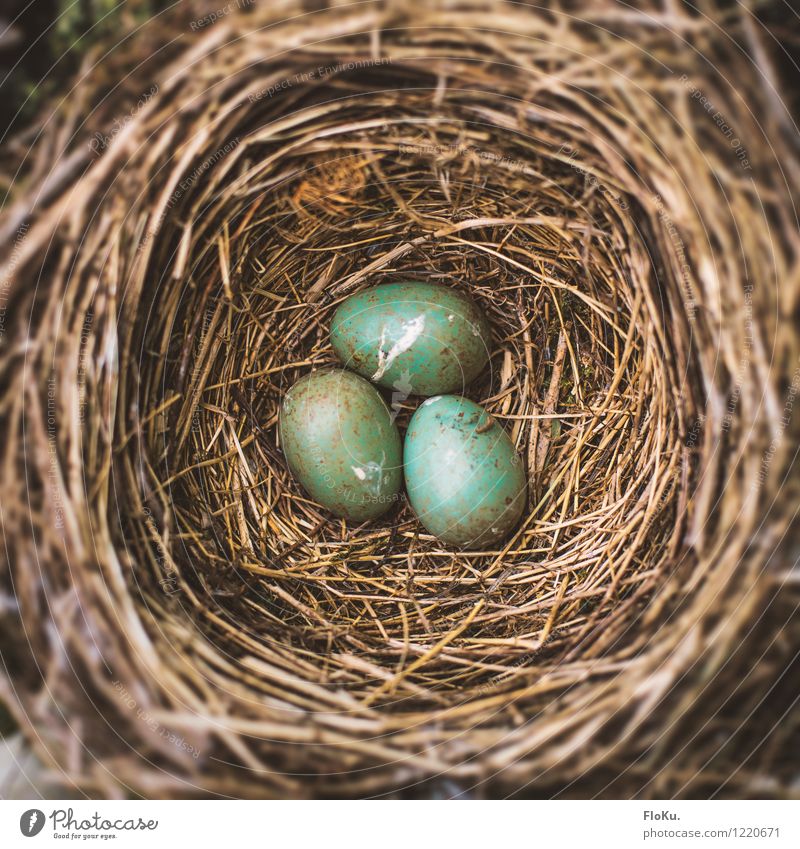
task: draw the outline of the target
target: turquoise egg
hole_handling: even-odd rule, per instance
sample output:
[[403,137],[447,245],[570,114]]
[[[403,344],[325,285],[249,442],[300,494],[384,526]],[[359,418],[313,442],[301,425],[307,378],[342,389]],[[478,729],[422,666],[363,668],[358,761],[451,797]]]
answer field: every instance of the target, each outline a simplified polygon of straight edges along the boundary
[[325,370],[311,373],[297,381],[284,396],[279,417],[279,438],[289,468],[314,500],[337,516],[360,522],[374,518],[386,512],[398,498],[402,483],[402,450],[400,436],[388,407],[376,389],[362,378],[350,372],[337,370]]
[[354,294],[341,303],[333,316],[330,337],[336,355],[346,367],[383,386],[408,395],[433,395],[460,390],[478,375],[488,362],[491,336],[488,323],[474,302],[460,292],[441,285],[417,282],[385,283]]
[[446,543],[465,548],[493,548],[517,525],[524,510],[526,498],[526,477],[522,462],[506,432],[488,412],[474,402],[459,396],[446,395],[429,398],[421,405],[410,421],[404,445],[404,469],[408,498],[418,518],[428,531]]

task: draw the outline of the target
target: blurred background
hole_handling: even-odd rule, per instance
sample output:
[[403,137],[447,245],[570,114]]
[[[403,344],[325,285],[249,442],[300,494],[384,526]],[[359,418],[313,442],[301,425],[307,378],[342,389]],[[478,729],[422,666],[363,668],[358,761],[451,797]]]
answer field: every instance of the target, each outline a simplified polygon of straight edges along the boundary
[[[5,130],[19,130],[33,120],[39,106],[74,74],[88,58],[98,58],[105,53],[103,46],[112,34],[115,40],[146,25],[156,41],[160,24],[159,17],[179,16],[189,20],[197,19],[224,4],[205,0],[122,0],[4,0],[0,13],[0,72],[3,78],[0,119]],[[785,49],[785,53],[776,52],[775,60],[785,80],[783,96],[796,107],[800,96],[800,70],[796,64],[800,53],[800,31],[790,9],[796,3],[785,0],[750,0],[745,4]],[[717,10],[733,9],[740,4],[735,0],[701,0],[694,3],[683,0],[664,0],[665,12],[673,5],[718,14]],[[576,16],[586,6],[585,2],[562,3],[573,7]],[[594,10],[610,4],[601,1],[588,3]],[[323,4],[314,1],[305,3],[309,11]],[[546,8],[549,4],[545,1],[533,5]],[[105,73],[102,64],[93,73]]]

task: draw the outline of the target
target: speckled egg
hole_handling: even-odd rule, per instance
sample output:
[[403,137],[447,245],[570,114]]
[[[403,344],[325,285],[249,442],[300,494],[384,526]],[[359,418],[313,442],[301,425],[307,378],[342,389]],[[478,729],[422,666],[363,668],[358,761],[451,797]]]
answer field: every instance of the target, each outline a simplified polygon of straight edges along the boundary
[[290,469],[312,498],[337,516],[359,522],[374,518],[386,512],[398,498],[402,483],[402,449],[399,433],[387,406],[376,389],[361,377],[346,371],[326,370],[311,373],[295,383],[284,396],[279,418],[280,442]]
[[446,543],[469,549],[494,547],[517,525],[524,510],[526,498],[526,478],[523,465],[509,437],[497,421],[482,407],[461,396],[445,395],[430,398],[422,404],[411,419],[406,436],[404,450],[405,481],[409,500],[417,516],[428,531]]
[[487,321],[474,302],[460,292],[441,285],[418,282],[401,282],[383,284],[354,294],[341,303],[334,314],[331,326],[331,343],[338,357],[345,366],[379,384],[407,395],[431,395],[461,390],[487,365],[490,349],[490,329]]

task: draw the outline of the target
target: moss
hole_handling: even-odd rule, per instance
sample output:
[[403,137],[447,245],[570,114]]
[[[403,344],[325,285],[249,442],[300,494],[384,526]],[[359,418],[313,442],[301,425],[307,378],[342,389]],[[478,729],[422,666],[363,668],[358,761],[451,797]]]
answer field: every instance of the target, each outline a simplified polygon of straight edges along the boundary
[[[125,31],[144,23],[170,5],[166,0],[129,0],[125,4],[115,0],[54,0],[48,9],[44,3],[36,17],[17,25],[22,36],[18,59],[12,56],[11,61],[17,63],[4,88],[5,102],[2,107],[7,116],[3,124],[7,126],[13,118],[14,126],[20,128],[33,119],[40,106],[63,89],[64,80],[76,72],[84,56],[96,46],[117,43],[121,31]],[[29,48],[35,43],[35,50]]]

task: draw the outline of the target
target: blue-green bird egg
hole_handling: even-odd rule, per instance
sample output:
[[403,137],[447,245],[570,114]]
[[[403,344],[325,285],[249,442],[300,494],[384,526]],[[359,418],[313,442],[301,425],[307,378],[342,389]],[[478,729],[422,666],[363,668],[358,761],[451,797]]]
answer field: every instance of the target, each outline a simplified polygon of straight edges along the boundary
[[488,323],[474,302],[460,292],[441,285],[418,282],[403,282],[382,284],[354,294],[341,303],[334,314],[331,326],[331,343],[339,359],[346,367],[383,386],[408,395],[431,395],[461,390],[480,373],[489,361],[491,333]]
[[279,419],[280,442],[290,469],[314,500],[337,516],[356,521],[372,519],[386,512],[397,499],[402,485],[402,448],[399,433],[386,403],[371,384],[351,372],[326,370],[314,372],[300,379],[287,392],[282,403]]
[[445,395],[430,398],[419,407],[409,424],[404,447],[404,468],[408,498],[417,516],[428,531],[446,543],[465,548],[491,548],[516,527],[524,510],[526,497],[526,477],[523,465],[509,437],[497,421],[482,407],[461,396]]

